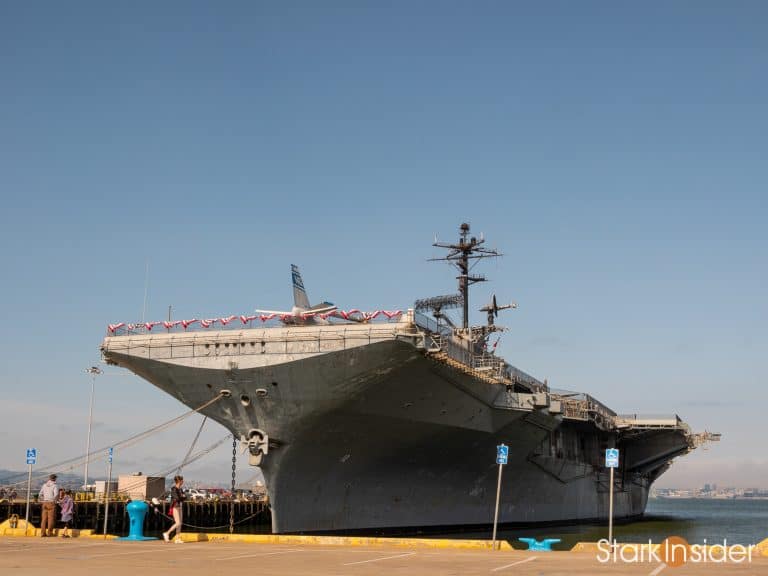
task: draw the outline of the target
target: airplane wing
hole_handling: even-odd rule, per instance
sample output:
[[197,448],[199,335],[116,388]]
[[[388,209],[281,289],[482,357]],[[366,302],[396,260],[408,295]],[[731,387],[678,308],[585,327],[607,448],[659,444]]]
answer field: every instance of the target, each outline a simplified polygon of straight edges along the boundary
[[275,314],[280,316],[287,315],[292,316],[294,315],[292,311],[285,311],[265,310],[258,309],[254,310],[254,312],[262,314]]
[[317,306],[313,307],[303,313],[309,313],[318,315],[335,311],[338,307],[334,305],[324,306],[323,307]]

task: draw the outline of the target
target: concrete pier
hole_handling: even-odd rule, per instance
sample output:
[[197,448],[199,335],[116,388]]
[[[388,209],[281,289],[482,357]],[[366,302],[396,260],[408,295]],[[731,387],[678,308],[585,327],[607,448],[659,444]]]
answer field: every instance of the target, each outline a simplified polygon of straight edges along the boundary
[[[263,502],[239,502],[222,501],[218,502],[184,502],[184,513],[185,531],[191,532],[204,531],[228,531],[230,515],[230,507],[234,507],[236,527],[236,531],[254,533],[270,531],[271,519],[268,507]],[[99,533],[103,531],[105,505],[103,501],[77,501],[73,527],[77,529],[91,530]],[[126,509],[127,501],[113,501],[109,503],[108,524],[108,534],[128,535],[129,519]],[[168,505],[166,504],[158,508],[159,513],[155,513],[151,506],[145,519],[144,526],[144,533],[158,535],[170,526],[171,522],[166,513]],[[26,502],[18,500],[12,503],[7,502],[0,504],[0,521],[4,521],[15,514],[24,519]],[[36,526],[40,526],[41,505],[38,501],[30,504],[30,523]]]
[[681,575],[768,575],[768,557],[758,554],[751,561],[737,564],[688,564],[674,569],[661,563],[599,563],[592,551],[539,553],[505,549],[499,551],[462,547],[440,548],[420,546],[418,541],[393,545],[333,544],[331,538],[325,544],[319,536],[313,542],[269,543],[248,542],[248,536],[241,535],[236,539],[189,541],[180,545],[160,542],[122,542],[94,537],[65,540],[58,538],[0,537],[0,572],[23,575],[52,574],[63,576],[79,576],[91,574],[108,574],[116,576],[134,576],[138,573],[199,575],[256,572],[261,575],[370,575],[383,573],[404,574],[459,574],[463,576],[506,574],[540,575],[559,574],[572,576],[594,574],[645,575],[670,574]]

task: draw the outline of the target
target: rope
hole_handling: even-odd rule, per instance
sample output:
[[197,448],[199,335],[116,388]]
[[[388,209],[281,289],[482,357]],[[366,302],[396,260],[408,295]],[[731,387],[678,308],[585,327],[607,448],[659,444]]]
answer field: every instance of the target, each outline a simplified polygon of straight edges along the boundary
[[[228,433],[222,438],[206,448],[200,450],[191,456],[187,456],[180,464],[176,464],[164,470],[147,475],[149,476],[159,476],[164,477],[169,475],[180,467],[196,461],[205,456],[220,446],[231,437]],[[125,485],[120,491],[113,491],[116,493],[128,494],[135,488],[142,485],[145,476],[137,476],[135,483]]]
[[[192,454],[207,419],[207,415],[200,426],[190,448],[182,461],[165,470],[151,474],[149,476],[166,476],[176,470],[180,470],[185,466],[202,458],[220,446],[231,437],[233,438],[232,474],[232,491],[234,495],[235,487],[236,459],[236,447],[237,443],[234,435],[228,434],[206,448]],[[178,423],[221,399],[224,396],[220,394],[202,405],[183,414],[112,445],[113,448],[125,448],[136,444],[152,435]],[[74,469],[85,461],[86,455],[58,462],[38,471],[32,478],[38,479],[45,477],[53,469],[62,472]],[[234,517],[234,506],[230,506],[230,521],[228,525],[212,527],[197,526],[189,524],[183,525],[195,528],[224,528],[228,526],[233,534],[235,524],[240,524],[258,515],[261,511],[235,522]],[[136,478],[135,484],[124,486],[118,493],[126,494],[142,484],[146,476]],[[88,458],[105,451],[106,447],[94,450],[87,454]],[[26,480],[7,485],[12,486],[25,484]],[[22,475],[18,474],[8,478],[12,478]]]
[[[190,528],[203,529],[221,529],[225,528],[229,526],[230,528],[234,525],[230,524],[215,526],[206,526],[190,524],[182,522],[183,526]],[[264,509],[261,510],[236,522],[235,521],[235,525],[243,523],[263,513]]]
[[[176,424],[225,397],[221,393],[198,407],[170,420],[155,426],[119,442],[111,445],[112,448],[126,448],[138,443],[155,433],[159,432]],[[52,471],[63,472],[73,470],[83,464],[87,458],[89,459],[94,456],[107,450],[110,446],[96,449],[84,455],[61,461],[40,469],[33,475],[33,480],[39,480],[49,475]],[[26,484],[26,479],[10,484],[9,480],[18,477],[28,475],[24,472],[7,477],[1,482],[10,486],[20,486]]]
[[[197,452],[183,462],[183,466],[196,461],[205,456],[220,446],[229,439],[230,435],[227,434],[210,446]],[[179,467],[176,465],[165,470],[156,473],[157,476],[166,476],[170,474]]]
[[205,416],[197,432],[189,449],[177,471],[177,475],[181,475],[183,467],[185,464],[196,444],[207,420],[207,416]]
[[[260,505],[258,511],[235,522],[234,525],[239,525],[263,513],[269,507],[261,503],[257,503]],[[203,529],[222,529],[231,526],[231,524],[227,524],[214,526],[199,525],[183,522],[183,526],[190,528]],[[154,513],[162,515],[166,521],[171,520],[173,518],[157,506],[153,504],[152,506]],[[235,508],[231,505],[231,509]]]

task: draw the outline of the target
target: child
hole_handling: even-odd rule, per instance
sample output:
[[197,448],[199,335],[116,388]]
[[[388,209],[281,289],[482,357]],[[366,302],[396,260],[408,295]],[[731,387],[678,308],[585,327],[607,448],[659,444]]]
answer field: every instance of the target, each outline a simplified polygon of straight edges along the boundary
[[66,490],[63,496],[60,500],[61,514],[61,522],[63,526],[62,534],[62,538],[69,538],[71,537],[69,533],[72,524],[74,509],[74,503],[71,490]]

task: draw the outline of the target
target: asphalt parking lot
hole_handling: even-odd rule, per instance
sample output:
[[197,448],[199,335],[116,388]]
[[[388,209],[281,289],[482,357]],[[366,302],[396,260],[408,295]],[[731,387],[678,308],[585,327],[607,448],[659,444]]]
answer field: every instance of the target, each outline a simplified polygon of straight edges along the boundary
[[251,573],[260,575],[325,575],[332,576],[385,574],[389,575],[412,574],[468,575],[521,574],[541,575],[620,574],[643,574],[655,576],[661,573],[678,576],[700,574],[768,574],[768,558],[759,556],[750,563],[691,565],[674,568],[659,563],[628,564],[600,564],[592,553],[505,551],[401,548],[397,547],[321,546],[314,545],[296,546],[227,542],[190,542],[182,544],[166,544],[160,541],[138,542],[123,542],[115,540],[6,537],[0,539],[0,572],[4,574],[31,575],[81,576],[87,574],[138,576],[177,573],[186,576]]

